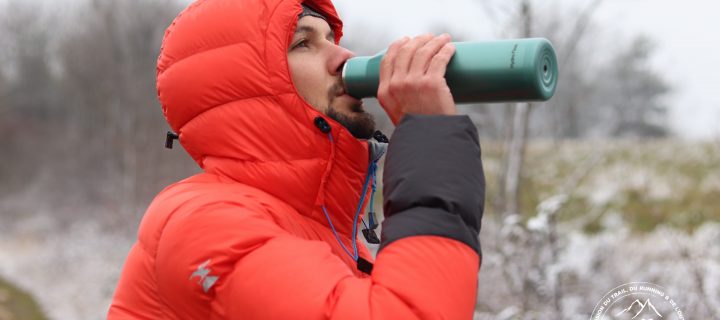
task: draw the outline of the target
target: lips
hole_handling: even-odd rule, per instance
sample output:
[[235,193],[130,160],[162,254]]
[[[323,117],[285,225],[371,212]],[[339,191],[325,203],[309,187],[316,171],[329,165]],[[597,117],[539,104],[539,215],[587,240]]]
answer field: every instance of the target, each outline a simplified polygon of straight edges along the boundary
[[334,87],[333,85],[334,92],[335,90],[335,95],[338,96],[346,95],[346,90],[345,92],[344,86],[340,85],[335,85]]
[[351,100],[354,104],[362,104],[362,101],[355,98],[351,96],[345,91],[344,86],[340,85],[336,85],[335,87],[334,85],[335,96],[338,97],[343,97],[343,98]]
[[359,100],[345,93],[344,93],[340,96],[352,101],[354,105],[362,105],[362,100]]

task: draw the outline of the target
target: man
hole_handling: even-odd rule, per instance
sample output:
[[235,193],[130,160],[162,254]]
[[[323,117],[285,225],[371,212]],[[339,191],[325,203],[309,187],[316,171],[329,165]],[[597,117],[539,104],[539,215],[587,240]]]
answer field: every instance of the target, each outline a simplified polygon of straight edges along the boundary
[[454,50],[447,35],[406,38],[392,44],[382,62],[378,100],[397,127],[388,148],[384,180],[384,219],[381,244],[375,262],[366,248],[358,244],[357,232],[382,147],[367,139],[375,132],[372,117],[364,111],[361,103],[344,92],[340,76],[342,64],[353,54],[338,45],[343,26],[329,0],[200,0],[187,7],[167,30],[158,62],[158,94],[167,120],[190,155],[205,171],[166,188],[153,201],[140,225],[137,242],[130,251],[109,312],[109,319],[471,319],[477,293],[477,275],[480,264],[478,235],[484,202],[484,183],[477,134],[468,117],[455,115],[455,106],[442,74]]

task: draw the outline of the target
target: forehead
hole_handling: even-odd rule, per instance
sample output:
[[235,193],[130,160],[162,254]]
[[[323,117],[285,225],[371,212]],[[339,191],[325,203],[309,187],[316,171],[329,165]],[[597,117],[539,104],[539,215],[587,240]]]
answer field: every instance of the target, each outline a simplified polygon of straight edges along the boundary
[[329,24],[323,19],[311,16],[305,16],[299,19],[296,27],[295,34],[316,32],[320,33],[324,35],[329,34],[333,35],[334,39],[334,34]]

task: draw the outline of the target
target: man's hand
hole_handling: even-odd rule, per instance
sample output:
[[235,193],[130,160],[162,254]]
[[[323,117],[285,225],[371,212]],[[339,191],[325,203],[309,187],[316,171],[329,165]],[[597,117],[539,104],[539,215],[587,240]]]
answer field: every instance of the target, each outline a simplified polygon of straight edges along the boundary
[[455,47],[450,41],[450,35],[444,34],[436,37],[431,34],[425,34],[411,39],[406,37],[395,42],[390,46],[381,63],[380,70],[380,79],[377,97],[381,105],[389,116],[392,122],[397,125],[405,114],[409,113],[431,115],[456,115],[456,107],[449,88],[444,77],[447,65],[455,51]]

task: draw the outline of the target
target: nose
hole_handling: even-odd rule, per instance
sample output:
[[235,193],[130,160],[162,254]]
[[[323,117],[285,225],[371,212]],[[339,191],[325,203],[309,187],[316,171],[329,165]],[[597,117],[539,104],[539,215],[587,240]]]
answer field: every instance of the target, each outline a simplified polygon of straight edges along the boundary
[[327,67],[330,74],[339,76],[341,74],[344,63],[349,59],[355,56],[353,52],[343,47],[334,44],[333,50],[331,56],[328,60],[328,65]]

